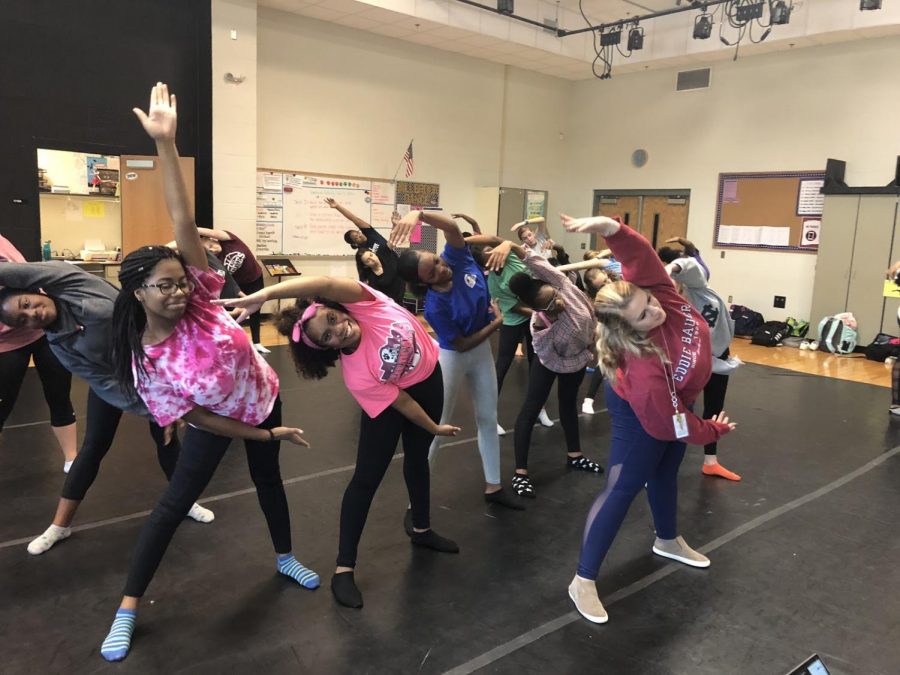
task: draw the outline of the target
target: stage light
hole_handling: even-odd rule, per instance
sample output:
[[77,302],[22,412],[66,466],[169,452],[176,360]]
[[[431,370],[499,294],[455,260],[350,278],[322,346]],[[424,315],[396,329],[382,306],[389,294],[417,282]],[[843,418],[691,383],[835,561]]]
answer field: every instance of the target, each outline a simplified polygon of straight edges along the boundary
[[643,49],[644,33],[643,27],[635,26],[629,32],[627,46],[629,51],[635,51]]
[[693,39],[707,39],[711,36],[713,25],[713,17],[709,14],[703,13],[696,17],[694,24],[693,35]]
[[507,14],[514,14],[514,0],[498,0],[497,4],[497,8],[500,13]]
[[785,25],[789,23],[792,8],[782,0],[777,0],[771,8],[770,12],[772,25]]
[[880,10],[882,7],[882,0],[860,0],[860,5],[859,7],[860,11],[876,10]]

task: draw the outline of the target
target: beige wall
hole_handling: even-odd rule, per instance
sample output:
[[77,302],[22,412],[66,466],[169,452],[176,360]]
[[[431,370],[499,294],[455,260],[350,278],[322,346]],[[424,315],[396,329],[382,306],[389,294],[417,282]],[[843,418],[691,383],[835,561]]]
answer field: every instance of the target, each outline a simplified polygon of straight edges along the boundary
[[[449,210],[481,211],[477,188],[502,186],[548,189],[551,226],[560,211],[587,215],[595,188],[690,188],[692,196],[688,235],[703,249],[713,272],[713,286],[722,294],[774,318],[789,315],[808,318],[816,258],[807,254],[727,251],[724,259],[711,247],[718,172],[822,169],[828,156],[848,161],[848,183],[873,186],[889,182],[900,146],[895,129],[896,110],[900,107],[900,82],[880,67],[900,59],[900,42],[894,37],[801,49],[714,63],[711,90],[674,93],[675,70],[662,70],[575,83],[265,8],[256,9],[253,0],[214,0],[214,119],[216,219],[253,242],[254,170],[256,166],[391,178],[410,137],[415,137],[416,180],[441,183],[443,206]],[[305,274],[354,274],[352,262],[307,260],[300,264]],[[639,147],[649,150],[649,165],[639,170],[629,166],[630,152]],[[586,238],[557,232],[556,236],[576,256]],[[220,82],[225,70],[239,70],[249,78],[240,86]],[[231,52],[255,28],[255,63],[246,42],[239,54]],[[774,294],[789,298],[784,312],[771,307]],[[239,41],[229,41],[226,28],[239,25]],[[255,153],[246,137],[254,119]]]
[[[383,178],[393,177],[410,138],[414,138],[415,174],[411,180],[440,183],[442,206],[449,211],[476,212],[476,187],[505,185],[549,189],[552,207],[563,162],[563,144],[559,137],[567,114],[560,102],[570,94],[570,82],[277,11],[259,8],[258,41],[258,166]],[[352,262],[310,260],[300,263],[306,273],[356,274]]]
[[[884,68],[900,61],[900,40],[892,37],[752,57],[713,65],[711,90],[674,93],[675,70],[646,72],[601,82],[577,82],[569,107],[571,114],[567,150],[569,191],[563,197],[565,207],[579,213],[589,213],[594,188],[691,188],[691,202],[688,235],[701,249],[712,270],[712,285],[724,298],[732,295],[736,303],[749,305],[773,320],[787,315],[809,319],[816,255],[794,253],[770,253],[727,250],[724,259],[712,247],[718,172],[823,169],[828,157],[846,160],[848,185],[883,185],[891,180],[900,146],[896,123],[900,100],[900,82]],[[649,150],[650,162],[641,170],[629,165],[630,152],[639,147]],[[788,296],[785,311],[772,308],[774,294]]]

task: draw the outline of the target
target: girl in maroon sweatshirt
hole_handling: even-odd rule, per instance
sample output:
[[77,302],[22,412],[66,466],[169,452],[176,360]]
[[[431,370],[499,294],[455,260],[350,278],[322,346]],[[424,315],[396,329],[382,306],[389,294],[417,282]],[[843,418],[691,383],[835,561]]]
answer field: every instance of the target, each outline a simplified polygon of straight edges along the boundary
[[649,242],[625,225],[606,217],[575,219],[563,215],[563,224],[569,232],[599,233],[622,265],[624,280],[606,285],[597,293],[594,310],[600,322],[599,363],[607,379],[604,395],[613,424],[607,483],[588,513],[577,573],[569,587],[569,594],[582,616],[596,623],[606,623],[608,616],[597,595],[595,581],[600,566],[635,496],[646,486],[657,537],[652,550],[657,554],[696,567],[709,567],[709,559],[690,548],[678,534],[676,521],[677,501],[677,474],[688,443],[702,445],[715,441],[736,427],[723,412],[711,420],[703,420],[690,411],[698,394],[702,391],[711,373],[710,336],[706,322],[683,296],[679,295]]

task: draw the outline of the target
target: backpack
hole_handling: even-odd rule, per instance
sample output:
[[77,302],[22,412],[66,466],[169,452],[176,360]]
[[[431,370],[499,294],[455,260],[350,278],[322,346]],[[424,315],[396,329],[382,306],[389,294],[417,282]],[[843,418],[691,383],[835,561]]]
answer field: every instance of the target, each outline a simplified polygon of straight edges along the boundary
[[840,319],[833,316],[826,316],[818,324],[819,342],[819,350],[839,354],[848,354],[853,352],[856,347],[858,339],[857,331],[849,327]]
[[770,347],[774,347],[781,343],[782,340],[790,334],[790,327],[786,322],[776,321],[769,321],[760,326],[752,335],[751,343],[758,345]]
[[900,338],[895,337],[884,333],[879,333],[875,338],[872,343],[865,347],[865,359],[882,362],[889,357],[896,357],[900,356]]
[[790,336],[803,338],[807,335],[809,328],[809,322],[804,320],[797,319],[789,317],[786,322],[790,329]]
[[752,336],[757,329],[763,325],[765,321],[763,315],[742,305],[731,305],[731,316],[735,323],[735,335],[742,336]]

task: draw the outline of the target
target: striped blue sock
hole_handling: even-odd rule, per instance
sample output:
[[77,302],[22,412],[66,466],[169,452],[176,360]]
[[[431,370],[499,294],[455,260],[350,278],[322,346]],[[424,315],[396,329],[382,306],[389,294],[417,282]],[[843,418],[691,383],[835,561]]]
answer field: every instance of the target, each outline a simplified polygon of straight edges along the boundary
[[320,578],[316,573],[306,568],[296,559],[292,553],[286,554],[279,554],[276,559],[278,571],[283,574],[292,578],[305,588],[310,589],[317,589],[320,585]]
[[136,620],[136,610],[120,609],[117,612],[109,633],[101,646],[101,655],[108,661],[121,661],[126,657],[129,651]]

